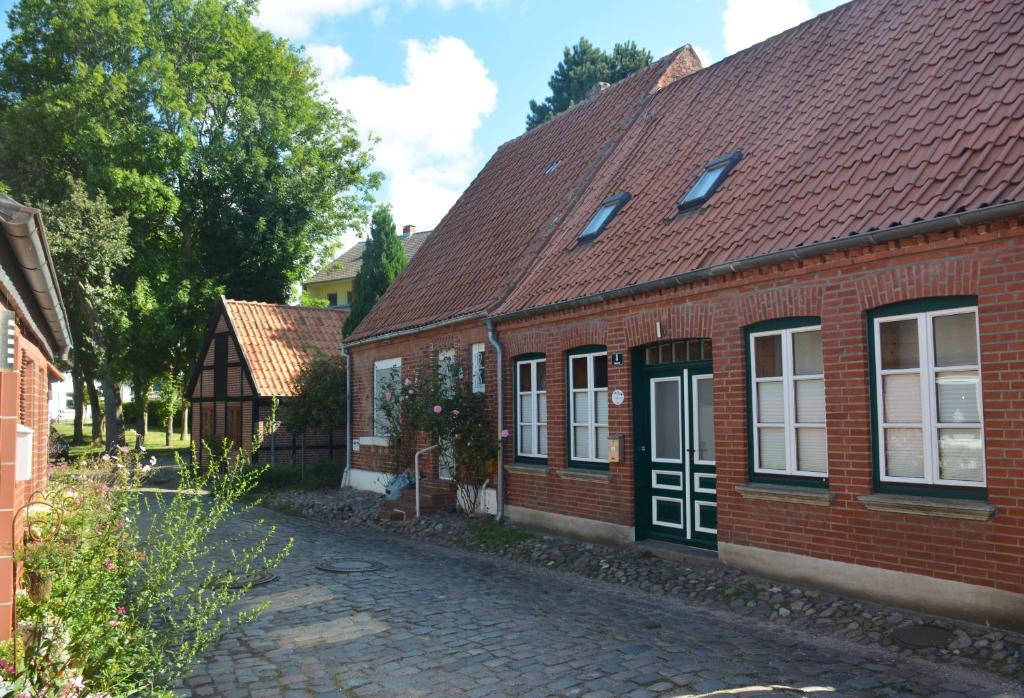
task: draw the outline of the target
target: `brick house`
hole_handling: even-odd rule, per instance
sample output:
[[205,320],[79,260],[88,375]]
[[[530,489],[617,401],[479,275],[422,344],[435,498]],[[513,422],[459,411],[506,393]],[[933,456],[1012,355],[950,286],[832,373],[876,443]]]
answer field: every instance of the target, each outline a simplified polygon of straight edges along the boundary
[[12,528],[13,518],[18,515],[19,529],[23,519],[18,510],[47,483],[49,422],[48,403],[50,382],[62,379],[53,362],[67,356],[71,341],[67,318],[49,251],[40,211],[22,205],[0,193],[0,352],[0,641],[10,639],[13,622],[13,597],[16,584],[14,577]]
[[374,379],[390,369],[408,373],[444,349],[480,363],[505,439],[495,507],[512,521],[621,543],[650,538],[714,550],[724,562],[757,572],[904,606],[1024,628],[1024,139],[1024,71],[1024,4],[857,0],[707,67],[686,46],[499,148],[405,271],[346,342],[352,383],[352,483],[366,487],[380,466],[386,435],[373,433]]
[[[270,417],[274,398],[282,400],[295,395],[296,381],[304,365],[317,353],[337,355],[347,312],[328,308],[310,308],[221,298],[221,303],[213,315],[202,350],[192,372],[187,393],[192,407],[191,432],[194,443],[214,445],[226,438],[248,449],[253,437]],[[265,440],[257,456],[259,463],[299,463],[302,456],[302,439],[279,424]],[[345,452],[345,435],[342,428],[330,433],[309,432],[305,436],[306,461],[331,460],[341,463]],[[200,461],[205,464],[209,456],[205,448],[198,448]]]

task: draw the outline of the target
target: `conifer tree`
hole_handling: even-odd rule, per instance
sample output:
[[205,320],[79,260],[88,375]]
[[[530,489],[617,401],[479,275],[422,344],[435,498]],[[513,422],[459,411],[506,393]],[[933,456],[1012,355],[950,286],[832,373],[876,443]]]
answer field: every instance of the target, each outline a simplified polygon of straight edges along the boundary
[[354,296],[350,315],[347,319],[343,331],[346,336],[366,317],[377,300],[381,297],[403,268],[407,262],[401,242],[397,234],[390,206],[377,207],[372,216],[370,236],[366,244],[362,259],[362,265],[354,280],[353,292]]

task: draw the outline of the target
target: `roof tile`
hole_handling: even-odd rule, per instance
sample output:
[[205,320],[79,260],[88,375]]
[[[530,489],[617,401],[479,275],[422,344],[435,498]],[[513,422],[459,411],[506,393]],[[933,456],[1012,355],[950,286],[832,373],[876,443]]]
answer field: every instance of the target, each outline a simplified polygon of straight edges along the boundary
[[317,353],[334,354],[339,353],[343,328],[348,312],[331,308],[316,308],[224,299],[225,310],[255,382],[257,391],[262,396],[288,397],[295,394],[295,382],[304,367]]

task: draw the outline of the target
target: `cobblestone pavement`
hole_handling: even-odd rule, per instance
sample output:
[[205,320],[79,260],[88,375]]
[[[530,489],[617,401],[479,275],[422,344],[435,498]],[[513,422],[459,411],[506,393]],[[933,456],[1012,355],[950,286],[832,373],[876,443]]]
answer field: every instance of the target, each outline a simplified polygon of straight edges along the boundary
[[[811,635],[731,613],[470,552],[443,548],[374,531],[334,526],[260,509],[255,512],[277,526],[282,537],[295,537],[295,547],[276,580],[251,592],[255,601],[270,601],[270,607],[256,622],[225,638],[184,684],[193,696],[480,696],[823,695],[1024,696],[1024,688],[990,675],[887,654],[879,650]],[[315,564],[349,558],[377,563],[382,567],[372,572],[333,574],[317,570]]]

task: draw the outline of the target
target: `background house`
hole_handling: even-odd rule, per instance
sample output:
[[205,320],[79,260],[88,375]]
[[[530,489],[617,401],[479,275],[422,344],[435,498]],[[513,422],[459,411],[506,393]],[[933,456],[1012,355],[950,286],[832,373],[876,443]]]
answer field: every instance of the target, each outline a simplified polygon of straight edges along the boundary
[[[350,248],[318,272],[308,281],[304,283],[303,288],[311,297],[327,300],[330,306],[351,307],[354,296],[354,280],[361,266],[366,244],[364,240]],[[416,232],[415,226],[405,225],[400,238],[407,261],[411,259],[433,231]]]
[[14,594],[12,520],[20,508],[46,483],[49,423],[47,407],[50,381],[62,379],[53,361],[65,357],[71,345],[70,331],[51,259],[40,212],[0,194],[0,359],[0,641],[11,638]]
[[[247,448],[252,442],[252,437],[270,417],[273,397],[283,401],[295,394],[295,383],[303,367],[316,353],[337,354],[340,350],[343,325],[349,313],[337,309],[311,308],[223,299],[212,319],[207,337],[192,373],[187,392],[192,408],[190,429],[195,443],[212,445],[226,438]],[[302,449],[301,440],[279,425],[265,441],[258,455],[260,463],[298,463]],[[307,433],[305,441],[307,463],[327,459],[341,462],[344,455],[344,429],[339,429],[334,433]],[[207,448],[199,448],[200,463],[208,460]]]

